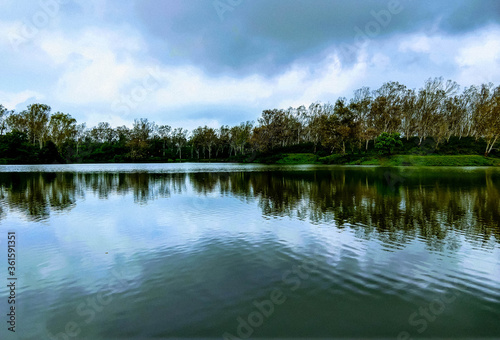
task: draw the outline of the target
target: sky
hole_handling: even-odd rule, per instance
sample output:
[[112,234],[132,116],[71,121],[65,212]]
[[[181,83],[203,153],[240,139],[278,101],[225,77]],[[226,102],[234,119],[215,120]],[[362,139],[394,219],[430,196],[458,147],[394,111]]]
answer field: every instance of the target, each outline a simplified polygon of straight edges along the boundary
[[49,104],[54,112],[65,112],[91,127],[104,120],[113,126],[132,125],[134,118],[146,118],[157,123],[190,129],[205,125],[216,128],[222,125],[235,125],[248,120],[256,121],[264,109],[297,107],[319,101],[333,103],[340,97],[351,98],[355,90],[365,86],[376,89],[387,81],[397,81],[411,88],[420,89],[428,78],[440,77],[456,81],[463,87],[491,82],[498,86],[500,75],[500,0],[190,0],[0,0],[0,103],[10,110],[22,111],[31,103]]

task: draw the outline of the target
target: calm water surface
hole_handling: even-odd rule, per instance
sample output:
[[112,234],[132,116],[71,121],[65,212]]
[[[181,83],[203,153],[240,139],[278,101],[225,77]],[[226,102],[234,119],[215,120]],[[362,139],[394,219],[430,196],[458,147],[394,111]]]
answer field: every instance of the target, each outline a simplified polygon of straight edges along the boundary
[[500,337],[500,168],[407,168],[239,165],[231,164],[149,164],[129,165],[0,166],[0,253],[7,254],[7,231],[16,231],[17,243],[16,336],[7,331],[7,263],[0,267],[0,339],[38,339],[251,338],[395,338]]

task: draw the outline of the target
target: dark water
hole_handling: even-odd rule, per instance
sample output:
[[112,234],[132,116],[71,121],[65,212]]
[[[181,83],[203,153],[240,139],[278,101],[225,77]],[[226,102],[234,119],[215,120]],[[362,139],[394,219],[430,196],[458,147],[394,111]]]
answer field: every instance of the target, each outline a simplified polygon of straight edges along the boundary
[[277,167],[254,165],[169,164],[157,165],[0,166],[0,254],[7,254],[7,231],[16,231],[17,249],[16,334],[7,331],[7,260],[0,268],[0,339],[28,339],[261,338],[395,338],[500,337],[500,169],[487,168],[366,168],[298,166]]

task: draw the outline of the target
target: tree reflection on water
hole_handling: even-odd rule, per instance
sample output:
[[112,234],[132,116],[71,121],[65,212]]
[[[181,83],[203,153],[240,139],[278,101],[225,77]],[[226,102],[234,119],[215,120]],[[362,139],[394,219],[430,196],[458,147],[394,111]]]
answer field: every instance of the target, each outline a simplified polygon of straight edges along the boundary
[[323,224],[334,224],[339,228],[347,227],[356,229],[361,237],[370,237],[373,233],[389,242],[405,243],[418,236],[439,247],[440,241],[446,238],[451,230],[459,231],[468,237],[486,243],[491,236],[500,241],[500,214],[499,173],[489,169],[474,171],[415,170],[374,168],[353,169],[349,168],[339,168],[332,170],[294,171],[174,173],[162,174],[142,172],[134,173],[47,173],[0,173],[0,219],[5,218],[10,210],[22,213],[29,220],[40,221],[48,218],[52,211],[69,211],[90,193],[104,200],[113,195],[132,195],[137,204],[146,204],[150,201],[188,192],[190,187],[198,195],[214,194],[231,195],[243,200],[256,200],[264,217],[286,216]]

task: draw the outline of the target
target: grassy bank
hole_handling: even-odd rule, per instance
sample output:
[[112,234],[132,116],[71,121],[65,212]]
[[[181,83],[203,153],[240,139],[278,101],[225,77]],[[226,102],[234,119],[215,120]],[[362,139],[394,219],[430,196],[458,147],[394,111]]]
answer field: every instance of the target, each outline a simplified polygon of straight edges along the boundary
[[393,166],[500,166],[500,158],[486,157],[478,155],[431,155],[427,156],[413,155],[397,155],[385,157],[372,156],[354,157],[351,155],[344,156],[340,155],[332,155],[324,157],[319,157],[311,153],[290,153],[286,154],[277,154],[261,159],[256,160],[256,162],[270,164],[327,164],[350,165],[370,165]]
[[382,160],[381,163],[387,162],[389,166],[500,166],[500,159],[475,155],[438,155],[424,156],[402,155],[394,156],[386,160]]
[[285,154],[281,155],[284,156],[275,163],[277,164],[320,164],[320,163],[317,156],[311,153],[299,153],[295,154],[291,153],[293,154]]
[[500,154],[495,148],[488,158],[483,156],[486,146],[485,141],[481,139],[452,137],[447,141],[437,144],[431,137],[420,143],[419,138],[413,137],[408,139],[401,139],[401,144],[392,150],[393,156],[380,156],[378,151],[373,147],[373,140],[366,151],[364,144],[361,149],[353,148],[346,149],[346,155],[336,154],[330,154],[331,150],[309,143],[286,147],[275,148],[262,153],[256,152],[251,156],[247,155],[232,161],[243,162],[250,162],[268,164],[324,164],[357,165],[406,166],[500,166]]

